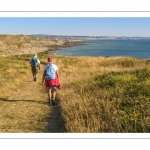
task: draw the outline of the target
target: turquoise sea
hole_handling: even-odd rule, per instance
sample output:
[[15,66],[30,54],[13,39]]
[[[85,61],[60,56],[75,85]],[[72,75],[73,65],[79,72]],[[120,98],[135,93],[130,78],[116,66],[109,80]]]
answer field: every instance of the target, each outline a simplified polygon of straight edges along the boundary
[[126,56],[139,58],[144,59],[150,58],[150,39],[119,39],[117,40],[85,40],[82,42],[86,44],[84,45],[82,45],[65,48],[59,49],[61,50],[52,51],[49,53],[55,53],[56,55],[71,56]]

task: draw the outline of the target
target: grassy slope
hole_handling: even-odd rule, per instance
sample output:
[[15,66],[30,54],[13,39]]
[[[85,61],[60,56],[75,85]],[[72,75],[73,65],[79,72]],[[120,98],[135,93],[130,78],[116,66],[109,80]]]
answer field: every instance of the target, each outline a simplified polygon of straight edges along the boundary
[[[0,104],[1,110],[0,108],[1,117],[0,128],[0,132],[16,132],[14,133],[21,132],[23,133],[28,132],[62,132],[61,129],[61,122],[60,117],[59,106],[51,107],[47,104],[47,94],[45,88],[41,84],[43,69],[43,65],[42,65],[37,78],[37,82],[33,82],[32,73],[31,75],[30,65],[28,61],[23,60],[19,57],[14,57],[12,58],[8,57],[6,58],[2,58],[0,59],[1,71],[0,69],[1,75],[1,81],[0,100]],[[56,114],[52,116],[51,114],[55,114],[54,113]]]
[[[149,103],[149,90],[148,92],[149,84],[149,65],[140,59],[117,57],[112,58],[96,57],[68,57],[54,56],[54,62],[58,65],[59,69],[61,88],[57,96],[61,110],[61,114],[64,120],[65,132],[148,132],[149,118],[145,116],[150,112],[148,107]],[[1,132],[60,132],[60,119],[55,118],[54,120],[58,120],[55,125],[58,124],[57,128],[50,129],[46,126],[53,127],[52,123],[47,120],[53,117],[49,114],[51,110],[54,114],[54,110],[46,104],[47,100],[47,95],[44,88],[40,86],[42,71],[39,74],[39,81],[36,83],[32,82],[32,78],[30,70],[30,66],[27,61],[32,56],[28,55],[24,55],[20,56],[15,56],[11,59],[8,57],[0,59],[1,70],[0,95],[0,99],[1,111],[0,109],[2,123],[0,125]],[[46,63],[47,54],[39,54],[38,56],[43,64]],[[31,91],[33,85],[36,87]],[[32,96],[34,92],[36,96]],[[57,116],[61,117],[58,113]],[[22,63],[24,67],[21,67]],[[146,115],[143,117],[140,115]]]
[[67,82],[63,86],[64,91],[59,94],[61,101],[62,114],[66,124],[65,125],[67,132],[149,132],[150,119],[147,114],[150,114],[149,103],[149,86],[150,88],[149,79],[150,71],[144,61],[136,59],[130,58],[114,58],[75,58],[69,59],[66,63],[66,72],[68,72],[65,78]]

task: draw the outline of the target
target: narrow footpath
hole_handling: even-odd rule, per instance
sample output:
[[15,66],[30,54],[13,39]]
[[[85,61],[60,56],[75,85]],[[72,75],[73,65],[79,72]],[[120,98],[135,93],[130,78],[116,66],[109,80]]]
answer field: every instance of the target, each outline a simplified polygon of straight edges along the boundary
[[14,133],[20,132],[24,133],[25,132],[47,133],[59,133],[63,132],[62,128],[62,124],[60,108],[58,102],[57,98],[56,101],[56,105],[54,106],[48,104],[47,92],[46,91],[45,86],[43,87],[41,83],[43,71],[43,66],[41,66],[41,70],[39,72],[37,78],[37,82],[33,81],[32,75],[25,80],[23,82],[23,86],[22,86],[13,93],[10,98],[3,101],[7,102],[4,104],[8,106],[6,107],[2,107],[6,109],[5,110],[3,115],[9,115],[6,117],[6,123],[8,124],[3,123],[3,129],[0,130],[3,132],[16,132]]

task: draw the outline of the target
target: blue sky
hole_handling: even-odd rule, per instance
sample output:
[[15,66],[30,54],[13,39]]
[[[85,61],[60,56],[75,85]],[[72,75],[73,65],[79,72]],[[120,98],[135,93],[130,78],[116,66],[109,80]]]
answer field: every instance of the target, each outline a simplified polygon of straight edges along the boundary
[[0,34],[42,34],[63,35],[67,35],[88,36],[135,36],[146,37],[150,37],[150,17],[97,17],[40,17],[0,17]]

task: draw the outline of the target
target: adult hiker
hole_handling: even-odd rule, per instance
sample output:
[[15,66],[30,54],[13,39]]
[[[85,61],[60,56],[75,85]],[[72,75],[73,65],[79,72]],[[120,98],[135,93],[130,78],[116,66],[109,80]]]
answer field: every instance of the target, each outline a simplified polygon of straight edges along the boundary
[[57,64],[56,66],[53,62],[53,58],[52,57],[48,57],[47,62],[48,60],[48,65],[47,63],[44,67],[44,69],[42,81],[42,85],[44,85],[44,83],[45,83],[48,94],[48,103],[50,104],[52,101],[52,105],[56,105],[55,104],[56,93],[57,89],[60,89],[59,77],[58,70]]
[[37,78],[37,74],[40,69],[40,61],[37,57],[37,54],[35,53],[32,58],[31,58],[29,63],[31,64],[31,69],[33,77],[33,79],[35,82]]

